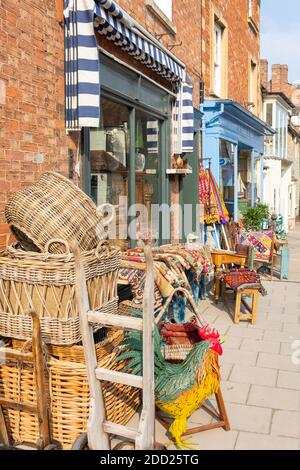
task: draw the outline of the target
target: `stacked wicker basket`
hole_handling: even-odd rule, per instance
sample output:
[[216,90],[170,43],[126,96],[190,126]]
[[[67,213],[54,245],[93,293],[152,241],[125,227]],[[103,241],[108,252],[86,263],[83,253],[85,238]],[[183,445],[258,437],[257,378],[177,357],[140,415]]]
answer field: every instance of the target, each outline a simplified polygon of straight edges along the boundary
[[[73,255],[69,247],[72,241],[76,240],[82,252],[91,309],[114,313],[118,307],[117,282],[120,254],[118,250],[110,247],[105,241],[99,241],[104,232],[101,217],[92,201],[69,180],[53,172],[46,172],[35,185],[15,193],[6,208],[5,214],[11,230],[18,242],[0,254],[0,336],[15,349],[29,348],[32,332],[32,321],[28,311],[34,309],[39,315],[43,339],[47,349],[47,365],[49,384],[49,404],[52,437],[68,450],[78,435],[85,430],[89,408],[89,393],[83,349],[81,345],[80,325],[75,293],[75,265]],[[23,364],[0,364],[0,395],[15,402],[31,402],[36,396],[33,368]],[[140,396],[137,390],[127,386],[106,383],[104,387],[107,418],[120,424],[126,424],[140,404]],[[37,417],[15,409],[5,411],[6,422],[13,441],[35,443],[38,437],[38,424]],[[123,363],[116,363],[116,346],[122,338],[121,331],[113,331],[109,334],[99,325],[97,352],[99,365],[113,369],[123,368]]]

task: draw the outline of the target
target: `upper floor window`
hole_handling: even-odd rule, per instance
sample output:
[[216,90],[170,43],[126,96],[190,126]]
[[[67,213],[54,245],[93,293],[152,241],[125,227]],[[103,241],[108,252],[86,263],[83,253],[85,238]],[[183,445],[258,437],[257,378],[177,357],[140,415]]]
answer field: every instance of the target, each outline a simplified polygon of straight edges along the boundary
[[255,109],[257,105],[257,89],[258,85],[257,78],[257,66],[255,62],[251,60],[250,63],[250,67],[249,88],[249,101],[252,106],[252,111],[258,111]]
[[266,137],[265,142],[265,152],[266,156],[273,156],[283,158],[287,158],[288,150],[288,112],[277,100],[272,102],[268,102],[264,104],[264,119],[268,125],[272,127],[276,132],[275,136],[270,136]]
[[266,122],[269,126],[273,127],[273,103],[266,103]]
[[172,0],[154,0],[157,5],[160,9],[166,16],[168,19],[172,20]]
[[215,21],[214,28],[214,92],[217,96],[221,96],[222,88],[222,33],[223,35],[222,27]]

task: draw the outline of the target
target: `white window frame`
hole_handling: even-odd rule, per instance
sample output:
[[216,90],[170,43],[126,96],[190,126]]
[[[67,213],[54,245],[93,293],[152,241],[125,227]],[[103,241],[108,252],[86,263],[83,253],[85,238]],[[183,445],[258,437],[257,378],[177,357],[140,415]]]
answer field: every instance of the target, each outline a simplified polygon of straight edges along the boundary
[[214,51],[213,55],[214,65],[213,72],[214,70],[214,92],[217,96],[221,97],[222,87],[222,40],[223,30],[221,26],[215,21],[214,26],[214,45],[213,49]]
[[154,0],[155,3],[168,19],[172,21],[172,8],[173,10],[172,0]]

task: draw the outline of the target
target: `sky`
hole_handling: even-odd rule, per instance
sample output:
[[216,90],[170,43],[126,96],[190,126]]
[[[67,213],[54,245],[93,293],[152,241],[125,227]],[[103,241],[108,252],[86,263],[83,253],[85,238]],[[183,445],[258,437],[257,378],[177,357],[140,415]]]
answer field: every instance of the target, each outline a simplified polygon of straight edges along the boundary
[[269,67],[273,64],[277,63],[284,64],[288,64],[289,68],[289,83],[300,80],[300,0],[261,0],[261,58],[269,59]]

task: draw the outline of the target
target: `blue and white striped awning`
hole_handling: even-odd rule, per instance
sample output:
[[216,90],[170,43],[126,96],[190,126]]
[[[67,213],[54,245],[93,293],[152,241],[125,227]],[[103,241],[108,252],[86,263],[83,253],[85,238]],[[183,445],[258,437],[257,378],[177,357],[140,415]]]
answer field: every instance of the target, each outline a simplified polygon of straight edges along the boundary
[[193,86],[189,77],[185,74],[178,93],[176,102],[173,111],[173,149],[175,154],[189,153],[193,152],[194,144],[194,111],[192,98],[193,92]]
[[100,120],[100,61],[95,34],[95,30],[119,47],[148,67],[155,71],[169,81],[175,82],[180,90],[178,98],[178,112],[174,114],[178,121],[178,133],[177,138],[181,141],[178,147],[179,153],[190,151],[192,140],[191,114],[193,113],[192,100],[192,89],[190,85],[184,85],[185,71],[182,65],[161,48],[133,27],[131,18],[112,0],[64,0],[65,34],[65,62],[66,128],[72,130],[87,127],[98,127]]
[[100,6],[96,5],[95,12],[95,27],[97,31],[118,46],[148,67],[154,70],[165,78],[169,80],[177,82],[182,79],[184,71],[183,67],[165,52],[155,44],[137,32],[133,31],[130,26],[130,22],[120,8],[116,9],[115,3],[110,0],[99,0]]
[[84,127],[98,127],[100,119],[100,65],[96,39],[93,24],[94,20],[95,0],[64,0],[65,36],[65,114],[66,128],[72,130]]

